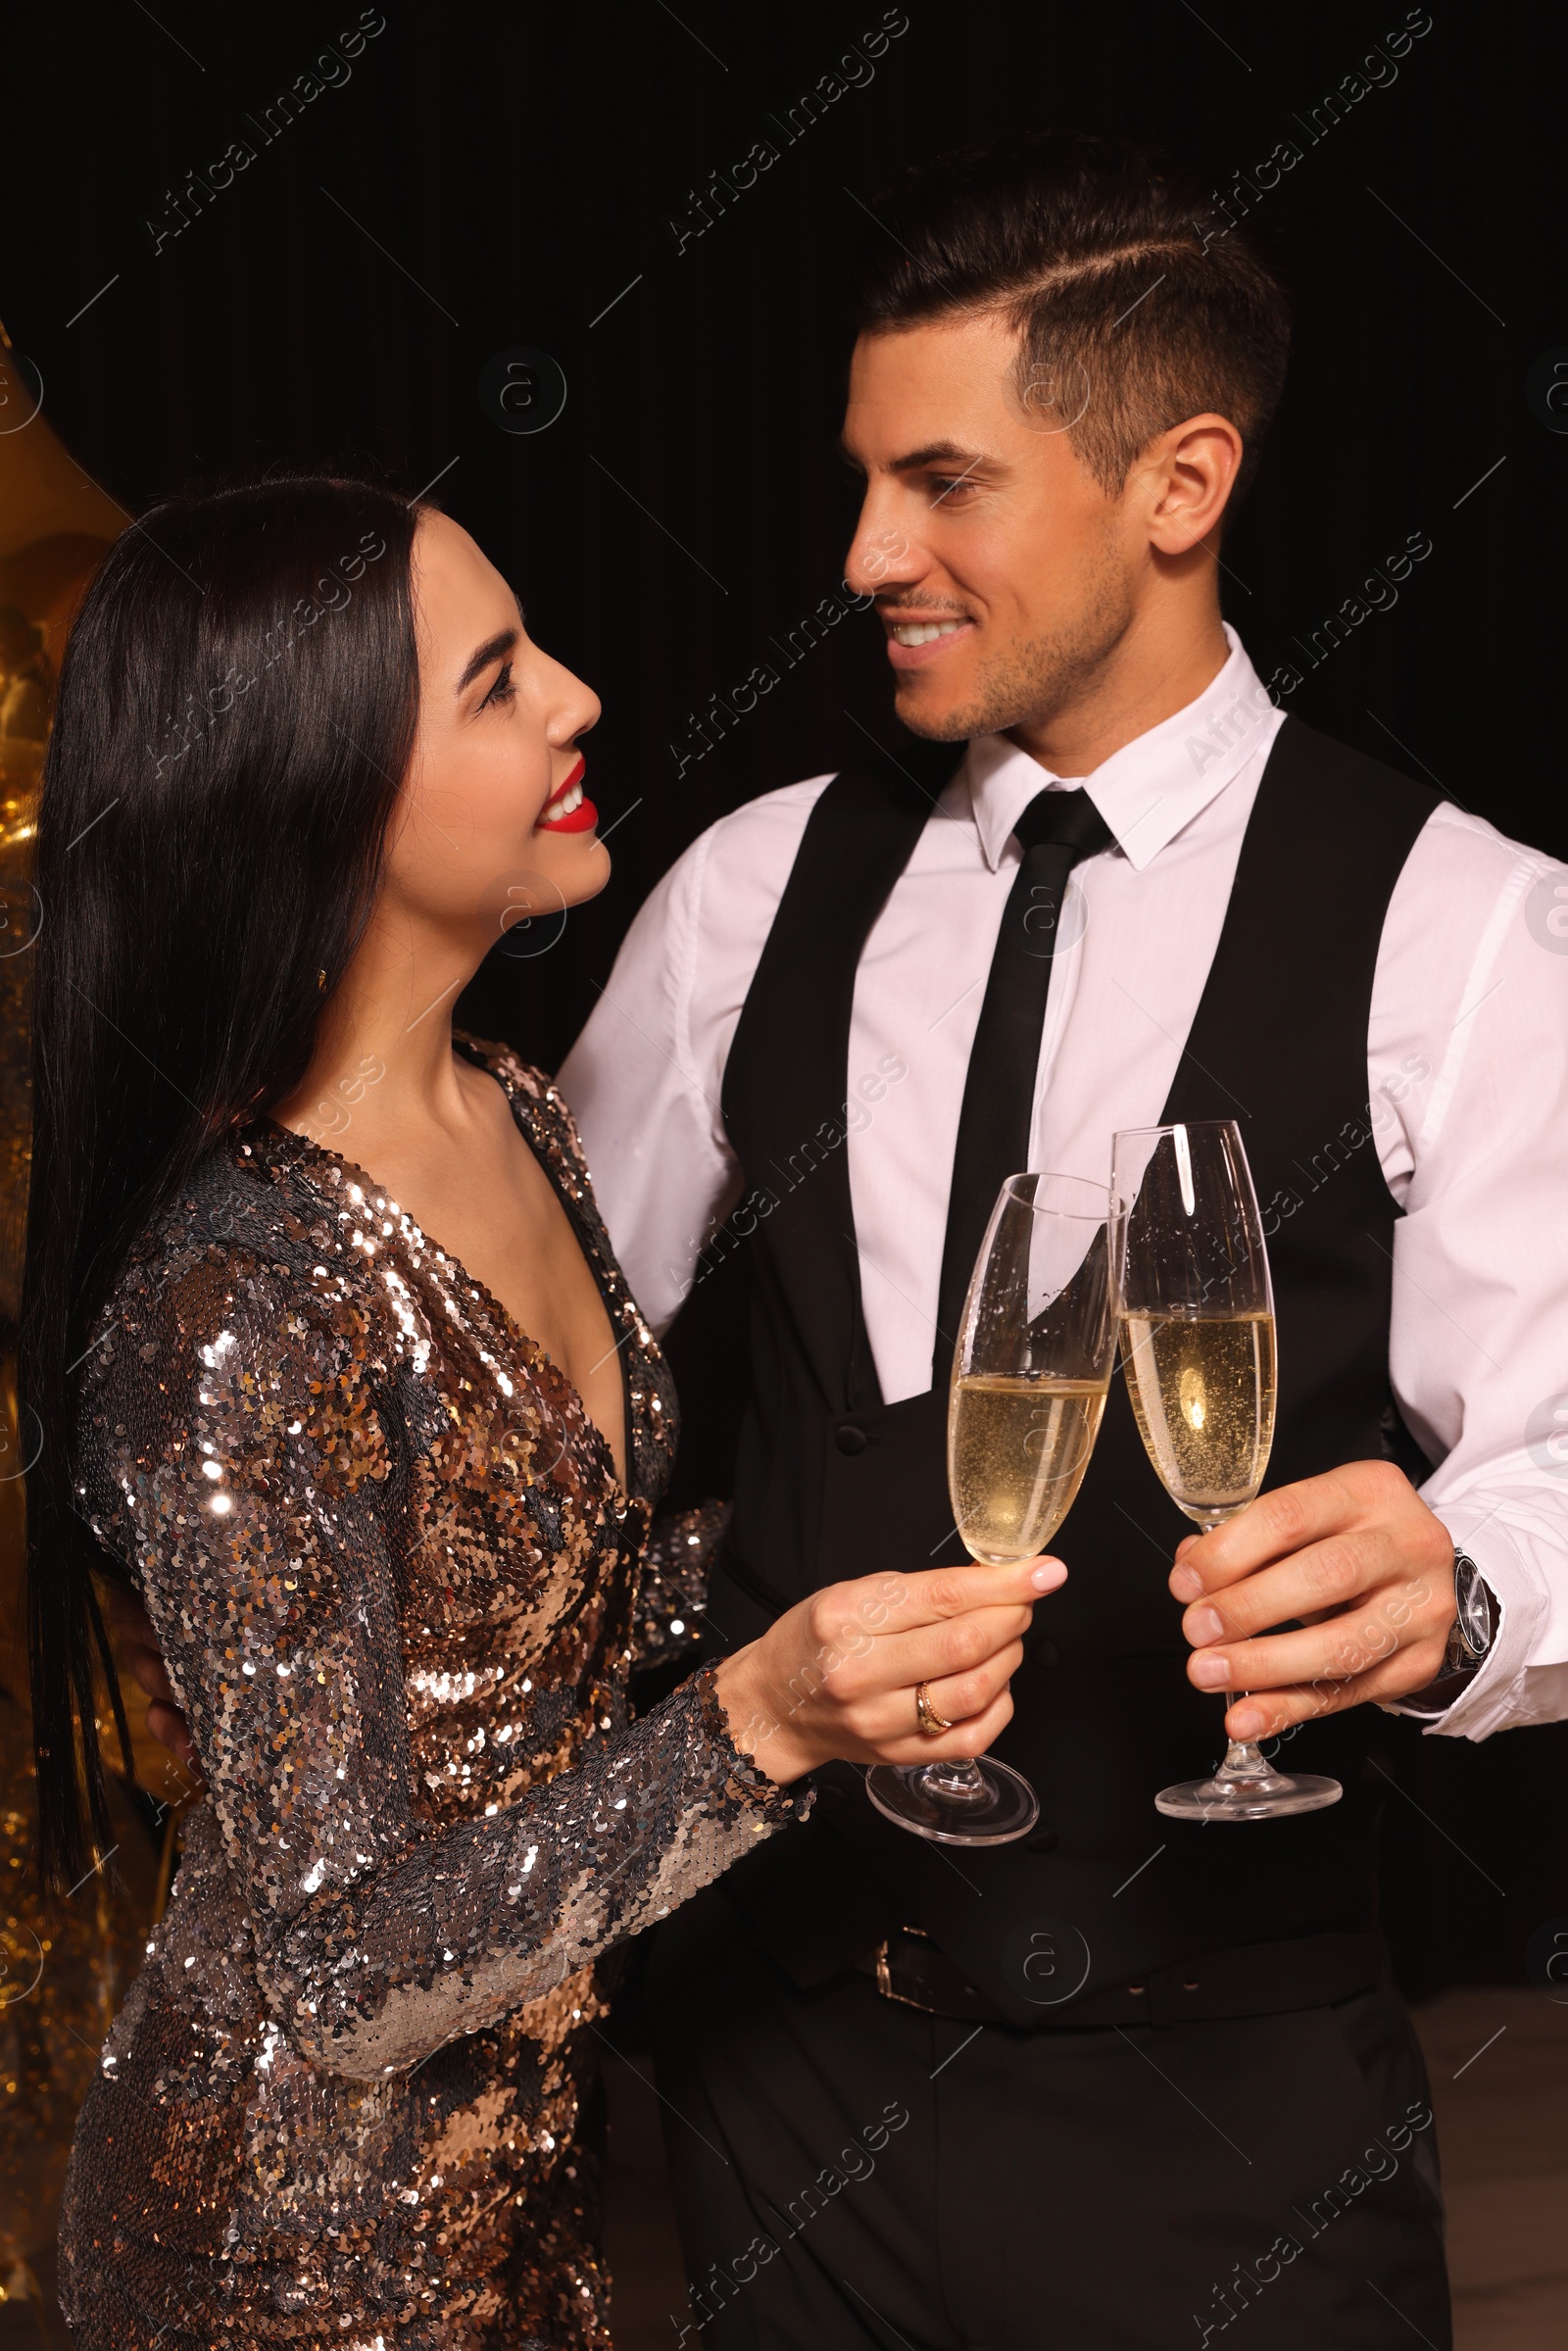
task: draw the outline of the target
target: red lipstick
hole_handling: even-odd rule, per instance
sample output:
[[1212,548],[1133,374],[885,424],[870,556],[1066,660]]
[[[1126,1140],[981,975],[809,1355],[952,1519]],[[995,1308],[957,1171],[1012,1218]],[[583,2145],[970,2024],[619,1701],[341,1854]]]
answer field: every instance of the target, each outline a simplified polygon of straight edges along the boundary
[[569,772],[549,798],[536,820],[536,827],[559,834],[587,832],[596,828],[599,819],[596,808],[581,790],[586,763],[580,755]]

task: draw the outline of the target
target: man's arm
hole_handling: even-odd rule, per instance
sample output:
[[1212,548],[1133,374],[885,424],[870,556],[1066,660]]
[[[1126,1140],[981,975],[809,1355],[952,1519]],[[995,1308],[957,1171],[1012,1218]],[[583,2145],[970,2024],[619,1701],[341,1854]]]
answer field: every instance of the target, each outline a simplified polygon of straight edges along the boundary
[[631,926],[600,998],[559,1074],[559,1086],[575,1118],[601,1212],[633,1295],[656,1332],[664,1333],[687,1295],[702,1247],[740,1195],[740,1172],[723,1128],[717,1097],[723,1065],[708,1019],[694,1042],[692,1008],[702,894],[711,835],[703,836],[657,886]]
[[[1170,1581],[1196,1652],[1188,1671],[1198,1687],[1250,1692],[1226,1716],[1231,1736],[1256,1738],[1367,1699],[1431,1715],[1441,1733],[1478,1738],[1516,1724],[1568,1717],[1568,1229],[1562,1173],[1568,1134],[1568,872],[1447,808],[1423,833],[1391,906],[1377,976],[1371,1041],[1371,1118],[1390,1184],[1405,1212],[1395,1237],[1391,1369],[1399,1408],[1437,1468],[1418,1493],[1392,1463],[1366,1461],[1266,1495],[1228,1525],[1183,1545]],[[1454,1548],[1473,1558],[1497,1604],[1498,1627],[1486,1661],[1454,1694],[1448,1682],[1429,1697],[1454,1615]]]

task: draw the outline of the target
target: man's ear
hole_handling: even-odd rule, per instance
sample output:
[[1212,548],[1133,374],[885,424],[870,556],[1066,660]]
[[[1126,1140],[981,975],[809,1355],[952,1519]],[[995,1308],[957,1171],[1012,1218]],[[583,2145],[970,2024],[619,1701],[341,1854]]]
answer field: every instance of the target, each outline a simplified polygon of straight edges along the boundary
[[1227,417],[1211,413],[1194,416],[1162,435],[1144,452],[1134,468],[1133,481],[1142,497],[1150,545],[1159,554],[1174,557],[1184,555],[1217,531],[1240,470],[1244,449],[1241,433]]

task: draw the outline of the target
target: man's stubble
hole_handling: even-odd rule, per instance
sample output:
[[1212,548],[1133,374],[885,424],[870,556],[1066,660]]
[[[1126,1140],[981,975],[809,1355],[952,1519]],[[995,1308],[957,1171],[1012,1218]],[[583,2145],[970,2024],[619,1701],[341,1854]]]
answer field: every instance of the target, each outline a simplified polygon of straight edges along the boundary
[[1027,725],[1049,725],[1095,691],[1136,616],[1131,587],[1108,529],[1077,609],[1056,627],[1025,641],[1011,643],[981,670],[974,697],[959,708],[927,718],[902,692],[895,698],[898,715],[913,734],[934,741],[957,741]]

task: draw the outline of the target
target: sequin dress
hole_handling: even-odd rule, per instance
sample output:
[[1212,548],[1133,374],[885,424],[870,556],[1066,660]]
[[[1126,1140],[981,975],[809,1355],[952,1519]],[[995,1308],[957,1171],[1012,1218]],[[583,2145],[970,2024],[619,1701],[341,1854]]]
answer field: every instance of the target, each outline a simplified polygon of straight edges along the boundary
[[658,1640],[668,1619],[639,1587],[641,1553],[676,1434],[669,1375],[611,1254],[567,1110],[548,1083],[502,1050],[464,1046],[507,1090],[517,1125],[555,1184],[595,1272],[625,1363],[629,1493],[574,1388],[494,1298],[350,1162],[264,1121],[214,1152],[127,1261],[91,1355],[81,1416],[80,1508],[141,1589],[211,1789],[189,1818],[173,1899],[108,2042],[77,2126],[62,2228],[62,2300],[83,2351],[193,2351],[274,2343],[364,2351],[491,2351],[608,2345],[606,2279],[597,2252],[590,2097],[611,1948],[667,1912],[802,1807],[738,1754],[705,1673],[631,1725],[624,1693],[635,1631]]

